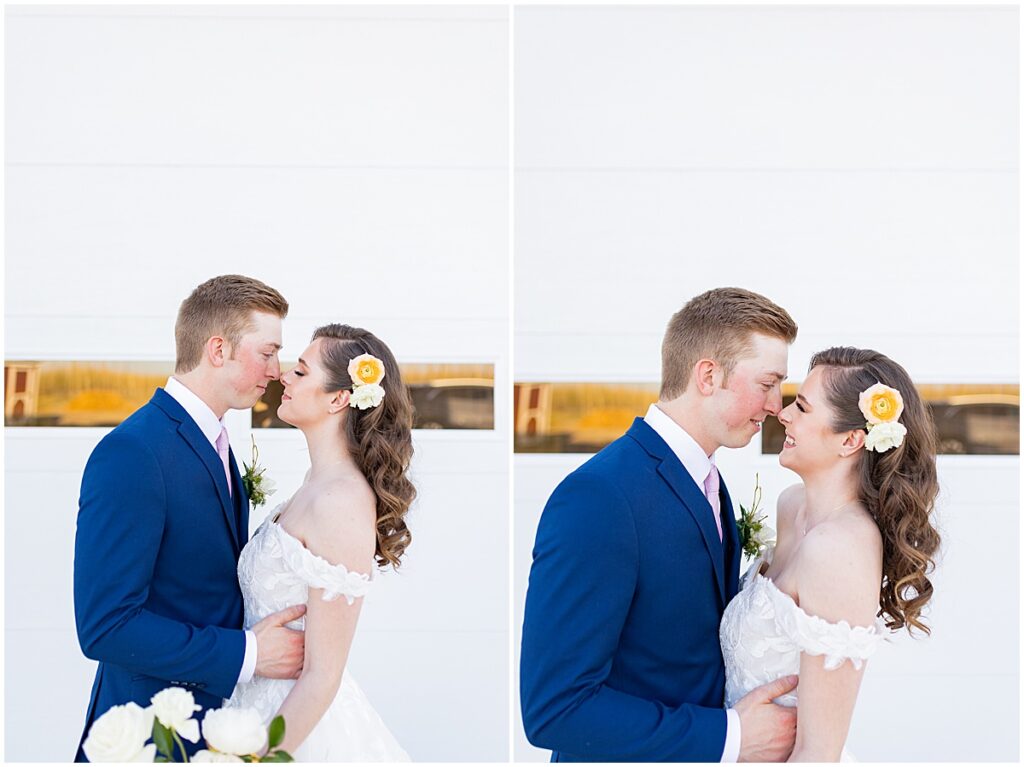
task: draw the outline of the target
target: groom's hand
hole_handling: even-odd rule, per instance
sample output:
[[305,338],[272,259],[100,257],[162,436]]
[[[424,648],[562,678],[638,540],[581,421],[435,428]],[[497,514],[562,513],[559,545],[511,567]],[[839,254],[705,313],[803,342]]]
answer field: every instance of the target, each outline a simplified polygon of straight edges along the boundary
[[754,689],[736,703],[733,708],[739,714],[741,726],[740,762],[784,762],[791,754],[794,744],[796,731],[797,709],[772,703],[773,699],[791,692],[797,686],[798,676],[791,675]]
[[263,677],[281,679],[297,679],[302,670],[304,657],[304,632],[286,628],[286,624],[303,616],[306,611],[306,605],[296,605],[272,614],[268,616],[253,626],[252,630],[255,634],[257,646],[257,660],[255,674]]

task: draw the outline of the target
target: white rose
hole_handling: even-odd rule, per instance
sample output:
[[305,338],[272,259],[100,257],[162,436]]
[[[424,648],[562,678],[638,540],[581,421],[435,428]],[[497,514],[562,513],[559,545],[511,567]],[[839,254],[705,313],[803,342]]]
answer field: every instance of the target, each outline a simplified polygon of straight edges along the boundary
[[114,762],[153,761],[156,751],[155,744],[145,745],[152,733],[154,714],[149,708],[143,709],[133,701],[127,704],[114,706],[94,722],[83,745],[83,749],[90,762]]
[[174,730],[183,738],[192,743],[199,742],[199,722],[192,718],[194,713],[201,710],[201,706],[196,705],[192,693],[181,688],[171,687],[159,692],[151,698],[153,712],[158,720],[166,727]]
[[378,406],[384,398],[385,391],[379,384],[368,384],[355,387],[350,398],[350,406],[359,408],[363,410]]
[[261,479],[260,488],[266,496],[270,496],[276,492],[276,483],[271,479],[265,477]]
[[206,711],[202,729],[207,745],[221,752],[241,756],[256,753],[264,746],[267,740],[267,732],[257,711],[249,708],[224,708]]
[[893,421],[874,425],[869,430],[865,440],[866,449],[878,452],[884,452],[890,449],[901,445],[907,430],[901,423]]
[[775,542],[776,532],[774,529],[766,525],[762,525],[761,529],[758,532],[754,534],[753,539],[760,549],[761,548],[770,545]]
[[232,762],[241,763],[244,761],[241,758],[232,754],[227,754],[216,751],[211,751],[204,749],[199,751],[191,758],[190,762]]

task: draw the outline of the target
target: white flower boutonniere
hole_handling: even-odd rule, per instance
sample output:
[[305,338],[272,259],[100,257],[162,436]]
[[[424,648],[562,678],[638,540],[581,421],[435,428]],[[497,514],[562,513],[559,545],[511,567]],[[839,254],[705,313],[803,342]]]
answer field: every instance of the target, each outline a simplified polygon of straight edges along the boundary
[[244,472],[242,477],[243,485],[250,502],[254,508],[264,504],[269,496],[276,492],[276,486],[272,479],[265,476],[265,467],[258,466],[258,450],[254,438],[252,438],[252,463],[248,464],[243,461]]
[[765,523],[767,516],[759,512],[762,496],[762,491],[759,481],[759,475],[755,474],[755,485],[753,499],[749,509],[739,504],[740,513],[736,520],[737,528],[741,547],[746,557],[753,559],[759,556],[769,546],[775,544],[776,531]]

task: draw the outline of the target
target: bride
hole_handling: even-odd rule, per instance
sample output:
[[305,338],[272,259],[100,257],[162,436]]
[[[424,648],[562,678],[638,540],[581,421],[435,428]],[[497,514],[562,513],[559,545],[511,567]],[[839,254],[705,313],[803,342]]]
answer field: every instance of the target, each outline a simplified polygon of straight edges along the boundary
[[[744,578],[741,591],[724,612],[720,633],[726,669],[726,706],[731,706],[753,688],[783,676],[799,673],[796,743],[789,761],[833,761],[852,758],[843,750],[865,664],[889,630],[916,629],[930,633],[920,616],[933,591],[928,576],[940,539],[930,517],[937,491],[934,426],[905,369],[885,356],[870,350],[834,348],[816,354],[796,399],[778,415],[787,433],[779,463],[797,473],[803,482],[781,493],[777,508],[778,544],[756,560]],[[795,692],[775,701],[784,705],[796,706]]]
[[280,747],[300,761],[409,761],[407,757],[345,668],[364,596],[370,591],[374,566],[398,565],[411,537],[404,518],[416,492],[406,474],[411,456],[412,406],[394,358],[387,346],[367,330],[334,324],[319,328],[293,370],[281,377],[284,389],[278,417],[302,431],[308,445],[311,467],[297,493],[270,514],[241,553],[237,571],[243,594],[247,630],[264,617],[292,604],[307,604],[306,615],[292,626],[305,629],[305,659],[297,681],[257,677],[237,687],[227,705],[255,707],[267,724],[276,714],[284,717],[287,731]]

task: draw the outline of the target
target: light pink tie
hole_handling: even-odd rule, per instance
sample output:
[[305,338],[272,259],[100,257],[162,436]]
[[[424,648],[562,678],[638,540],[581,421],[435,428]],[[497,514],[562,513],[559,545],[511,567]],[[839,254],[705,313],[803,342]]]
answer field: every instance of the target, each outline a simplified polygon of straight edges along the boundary
[[216,440],[216,448],[224,467],[229,495],[232,496],[231,481],[231,475],[229,465],[229,440],[226,428],[222,426],[221,431]]
[[710,471],[704,482],[705,494],[712,508],[720,540],[724,539],[721,518],[721,509],[719,492],[720,488],[720,480],[719,473],[716,466],[712,463]]

